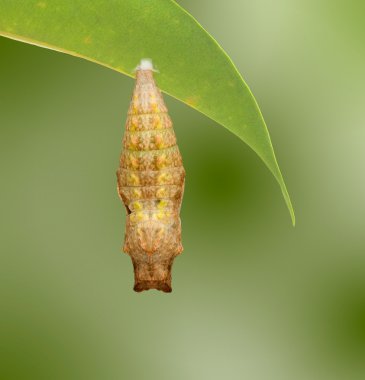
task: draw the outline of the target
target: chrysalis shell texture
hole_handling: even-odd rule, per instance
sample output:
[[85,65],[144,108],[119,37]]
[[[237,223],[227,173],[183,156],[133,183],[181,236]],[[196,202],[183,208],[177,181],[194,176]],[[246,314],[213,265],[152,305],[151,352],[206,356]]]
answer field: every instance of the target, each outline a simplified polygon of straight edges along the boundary
[[126,208],[127,213],[125,238],[123,250],[131,257],[134,269],[135,282],[134,290],[138,292],[154,288],[166,292],[171,292],[171,270],[174,258],[182,252],[180,211],[184,188],[185,174],[180,153],[176,143],[176,138],[168,112],[160,91],[154,82],[152,61],[142,60],[136,71],[136,81],[127,117],[123,142],[123,149],[120,159],[120,165],[117,173],[118,193]]

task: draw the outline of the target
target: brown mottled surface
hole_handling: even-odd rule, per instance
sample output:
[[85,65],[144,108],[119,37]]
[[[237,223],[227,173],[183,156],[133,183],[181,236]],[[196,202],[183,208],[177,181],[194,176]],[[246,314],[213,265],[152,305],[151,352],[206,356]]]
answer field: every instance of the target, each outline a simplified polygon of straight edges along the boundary
[[146,70],[136,69],[136,83],[128,113],[119,168],[117,172],[118,184],[118,192],[127,210],[127,215],[125,239],[123,250],[130,255],[134,266],[135,281],[134,290],[138,292],[154,288],[166,292],[171,292],[171,268],[175,257],[182,252],[180,210],[184,187],[185,171],[182,165],[182,159],[176,143],[176,137],[160,91],[155,84],[152,70]]

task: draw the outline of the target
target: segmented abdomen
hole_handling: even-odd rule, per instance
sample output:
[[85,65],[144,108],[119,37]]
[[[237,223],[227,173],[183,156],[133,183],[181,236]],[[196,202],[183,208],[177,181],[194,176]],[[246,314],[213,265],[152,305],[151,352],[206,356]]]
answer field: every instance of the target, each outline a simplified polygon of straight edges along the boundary
[[174,257],[182,252],[181,237],[181,225],[179,215],[183,193],[185,173],[172,124],[161,94],[154,81],[152,70],[137,69],[136,76],[136,84],[128,113],[123,141],[123,150],[120,160],[120,166],[117,172],[119,194],[127,209],[127,218],[124,251],[131,256],[135,271],[135,290],[139,291],[154,288],[165,291],[171,291],[171,268]]

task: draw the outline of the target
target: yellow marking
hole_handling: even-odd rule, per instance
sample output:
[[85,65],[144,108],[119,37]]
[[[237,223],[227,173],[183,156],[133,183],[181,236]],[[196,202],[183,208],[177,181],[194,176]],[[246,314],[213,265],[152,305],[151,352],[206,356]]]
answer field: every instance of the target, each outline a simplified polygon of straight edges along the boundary
[[156,196],[159,198],[163,198],[167,196],[167,193],[166,188],[162,187],[160,187],[156,192]]
[[47,7],[47,6],[46,2],[41,1],[37,3],[36,6],[43,9]]
[[134,117],[131,119],[130,126],[130,130],[135,131],[137,129],[138,125],[138,120],[136,121]]
[[155,115],[154,119],[153,120],[153,129],[162,129],[163,125],[162,126],[161,120],[159,115]]
[[171,216],[171,212],[167,210],[165,211],[162,210],[158,212],[154,212],[152,215],[152,219],[161,221],[165,219],[167,219]]
[[171,178],[171,174],[167,173],[162,173],[158,176],[157,181],[159,185],[168,183],[169,181],[170,183]]
[[88,45],[92,43],[92,39],[90,35],[86,37],[85,37],[83,41],[84,43]]
[[143,206],[141,202],[140,202],[137,201],[133,202],[131,206],[132,206],[133,210],[134,210],[138,211],[143,209]]
[[166,166],[166,154],[161,154],[156,157],[156,165],[158,169],[160,169]]
[[130,174],[129,175],[129,182],[130,182],[134,185],[139,185],[139,178],[136,174],[132,173]]
[[159,113],[159,108],[157,103],[153,102],[154,103],[151,103],[152,112],[155,113]]
[[187,103],[189,105],[193,107],[197,105],[198,103],[199,98],[198,97],[193,95],[194,96],[189,97],[185,99],[185,103]]
[[165,212],[160,212],[157,214],[157,218],[160,220],[164,219],[166,215]]
[[138,97],[139,96],[135,95],[133,97],[133,104],[132,109],[134,113],[138,113]]
[[130,220],[134,223],[136,223],[147,220],[148,216],[143,212],[138,212],[130,214]]
[[132,193],[133,197],[139,199],[137,198],[141,198],[142,194],[141,190],[137,189],[133,189]]
[[129,144],[128,145],[128,149],[133,150],[137,150],[138,146],[139,140],[138,136],[130,136]]
[[139,166],[139,162],[138,158],[134,157],[135,156],[130,156],[129,159],[130,166],[134,169],[137,169]]
[[160,209],[162,209],[166,208],[166,207],[168,204],[169,203],[165,200],[160,200],[157,207]]
[[143,221],[144,217],[144,213],[140,212],[138,212],[134,215],[136,215],[137,221]]
[[164,219],[166,215],[164,211],[159,211],[161,212],[154,212],[152,215],[153,220],[162,220]]
[[149,96],[149,98],[150,104],[154,105],[152,104],[157,104],[156,99],[156,97],[154,93],[152,92],[148,94]]
[[163,149],[165,147],[163,137],[160,135],[156,135],[155,138],[155,143],[157,148],[159,149]]

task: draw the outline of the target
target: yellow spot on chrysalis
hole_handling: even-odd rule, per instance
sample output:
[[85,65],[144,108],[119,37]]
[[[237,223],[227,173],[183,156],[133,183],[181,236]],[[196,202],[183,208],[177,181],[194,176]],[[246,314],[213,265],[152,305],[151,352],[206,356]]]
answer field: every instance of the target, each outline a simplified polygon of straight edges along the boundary
[[157,103],[153,102],[152,104],[151,102],[151,108],[153,113],[159,113],[159,108]]
[[171,175],[168,173],[162,173],[158,176],[157,180],[158,184],[168,184],[171,180]]
[[135,95],[133,97],[132,103],[133,101],[133,104],[132,109],[133,113],[138,113],[138,97],[139,96]]
[[162,211],[157,214],[157,218],[160,220],[164,219],[166,215],[165,212]]
[[130,174],[129,175],[129,182],[133,185],[139,185],[139,178],[136,174],[132,173]]
[[171,212],[167,210],[166,211],[162,210],[161,211],[155,212],[152,215],[152,219],[157,220],[161,220],[169,218],[171,216]]
[[162,209],[166,208],[167,204],[168,204],[166,200],[160,200],[157,207],[160,209]]
[[156,166],[159,170],[160,169],[166,166],[166,154],[160,154],[160,155],[156,157]]
[[138,147],[139,140],[138,136],[131,136],[130,139],[128,146],[128,149],[133,150],[137,150],[137,145]]
[[153,120],[153,128],[156,129],[162,129],[163,127],[160,117],[157,115],[156,115]]
[[155,144],[158,149],[163,149],[164,147],[164,141],[162,136],[160,135],[156,135],[155,138]]
[[130,123],[130,127],[128,128],[132,131],[134,131],[138,129],[138,119],[136,117],[132,117]]
[[164,211],[160,211],[158,212],[154,212],[152,215],[152,219],[155,220],[161,220],[165,218],[165,213]]
[[130,214],[130,218],[131,222],[136,223],[147,220],[148,216],[143,212],[138,212]]
[[160,187],[156,192],[156,196],[159,198],[163,198],[167,196],[166,188],[162,187]]
[[129,162],[132,169],[138,169],[139,165],[139,161],[138,158],[134,157],[135,156],[130,156],[129,158]]
[[131,206],[132,206],[133,210],[138,211],[142,210],[143,208],[142,204],[143,203],[137,201],[133,202]]
[[138,199],[141,198],[142,194],[141,190],[137,189],[133,189],[132,193],[133,197]]
[[142,238],[143,234],[142,230],[139,226],[137,229],[137,234],[140,239]]

